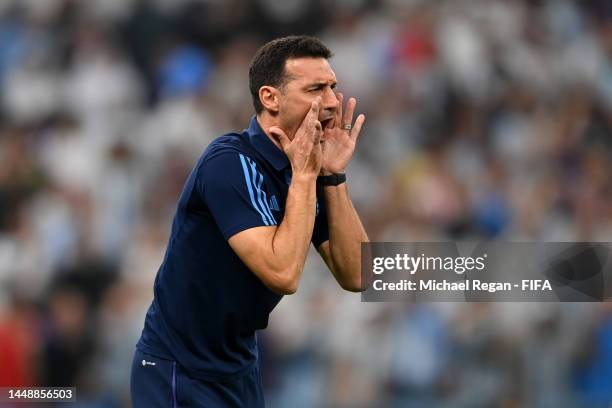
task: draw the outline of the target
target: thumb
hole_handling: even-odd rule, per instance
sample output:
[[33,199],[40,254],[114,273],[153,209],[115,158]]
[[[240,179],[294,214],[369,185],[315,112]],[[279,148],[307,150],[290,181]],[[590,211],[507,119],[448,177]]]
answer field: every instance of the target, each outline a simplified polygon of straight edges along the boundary
[[288,137],[282,129],[278,127],[274,126],[268,129],[268,131],[281,145],[284,151],[285,150],[289,147],[289,146],[291,142],[290,141]]

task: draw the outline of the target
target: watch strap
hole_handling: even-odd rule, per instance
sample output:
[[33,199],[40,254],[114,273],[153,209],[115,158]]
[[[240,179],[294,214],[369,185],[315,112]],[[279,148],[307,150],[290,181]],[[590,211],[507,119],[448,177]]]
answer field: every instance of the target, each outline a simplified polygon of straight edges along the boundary
[[320,176],[317,177],[317,185],[324,186],[337,186],[345,182],[346,182],[346,174],[344,173],[334,173],[330,175]]

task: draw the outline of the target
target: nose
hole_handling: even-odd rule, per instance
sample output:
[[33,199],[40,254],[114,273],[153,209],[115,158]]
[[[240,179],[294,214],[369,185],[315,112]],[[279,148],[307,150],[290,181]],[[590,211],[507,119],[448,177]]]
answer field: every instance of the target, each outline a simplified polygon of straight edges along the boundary
[[331,87],[326,87],[322,98],[321,103],[322,108],[330,111],[335,112],[338,107],[339,102],[336,96],[336,95]]

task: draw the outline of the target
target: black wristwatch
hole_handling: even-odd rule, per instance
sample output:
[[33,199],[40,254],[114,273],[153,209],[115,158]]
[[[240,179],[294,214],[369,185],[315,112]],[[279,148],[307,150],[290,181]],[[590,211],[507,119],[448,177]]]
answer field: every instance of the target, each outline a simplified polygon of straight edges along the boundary
[[323,176],[318,176],[317,179],[317,185],[322,186],[337,186],[345,182],[346,182],[346,174],[344,173],[332,173],[334,174]]

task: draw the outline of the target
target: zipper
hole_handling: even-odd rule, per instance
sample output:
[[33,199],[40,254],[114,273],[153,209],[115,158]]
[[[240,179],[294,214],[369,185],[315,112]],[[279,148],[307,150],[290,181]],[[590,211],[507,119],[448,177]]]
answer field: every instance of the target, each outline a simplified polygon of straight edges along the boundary
[[176,408],[177,407],[176,396],[176,363],[174,360],[172,368],[172,408]]

